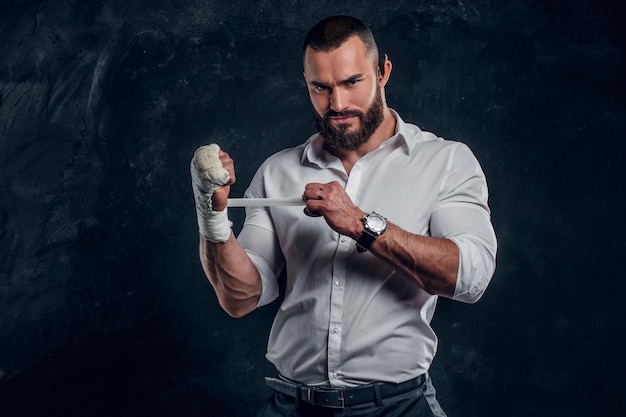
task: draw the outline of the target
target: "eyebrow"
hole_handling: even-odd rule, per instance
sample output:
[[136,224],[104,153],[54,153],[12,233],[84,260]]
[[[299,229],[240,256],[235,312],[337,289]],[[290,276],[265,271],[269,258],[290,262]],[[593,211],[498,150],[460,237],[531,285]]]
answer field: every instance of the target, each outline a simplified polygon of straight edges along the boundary
[[[364,73],[359,73],[351,76],[346,79],[339,82],[338,84],[341,85],[347,84],[361,79],[365,77],[367,75]],[[311,80],[310,84],[316,87],[326,88],[330,87],[330,85],[323,83],[319,81]]]

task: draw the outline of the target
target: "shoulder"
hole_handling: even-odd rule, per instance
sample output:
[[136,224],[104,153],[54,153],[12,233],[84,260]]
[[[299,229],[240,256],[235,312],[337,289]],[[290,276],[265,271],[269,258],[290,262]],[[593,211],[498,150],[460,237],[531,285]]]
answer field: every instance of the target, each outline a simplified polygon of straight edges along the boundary
[[392,112],[397,121],[397,135],[403,139],[410,153],[422,153],[426,151],[435,152],[446,150],[450,151],[459,146],[460,142],[443,138],[429,131],[422,129],[416,125],[403,120],[398,113],[392,110]]
[[423,130],[416,126],[411,124],[405,124],[406,132],[406,139],[413,153],[428,153],[449,155],[453,156],[457,154],[467,156],[473,154],[468,145],[461,141],[445,138],[429,131]]
[[423,162],[428,161],[436,164],[447,170],[456,169],[467,169],[474,170],[479,165],[476,157],[468,145],[462,141],[449,139],[421,129],[415,125],[405,124],[406,140],[410,156]]

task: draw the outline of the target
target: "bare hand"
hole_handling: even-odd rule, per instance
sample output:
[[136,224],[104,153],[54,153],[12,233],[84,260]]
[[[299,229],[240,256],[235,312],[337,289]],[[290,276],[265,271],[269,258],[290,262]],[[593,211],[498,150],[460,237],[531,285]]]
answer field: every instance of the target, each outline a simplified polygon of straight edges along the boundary
[[326,184],[316,183],[311,183],[306,185],[303,195],[309,215],[316,216],[323,216],[330,227],[337,232],[343,235],[358,239],[361,235],[363,231],[363,224],[361,220],[365,213],[354,204],[349,196],[338,182],[334,181]]

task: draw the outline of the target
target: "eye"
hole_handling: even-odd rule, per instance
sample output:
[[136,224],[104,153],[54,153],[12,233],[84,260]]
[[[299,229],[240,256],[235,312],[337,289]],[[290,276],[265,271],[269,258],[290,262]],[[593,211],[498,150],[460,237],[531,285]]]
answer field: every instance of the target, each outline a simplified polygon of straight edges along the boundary
[[330,87],[326,85],[318,83],[312,83],[311,86],[312,90],[317,93],[322,93],[330,90]]

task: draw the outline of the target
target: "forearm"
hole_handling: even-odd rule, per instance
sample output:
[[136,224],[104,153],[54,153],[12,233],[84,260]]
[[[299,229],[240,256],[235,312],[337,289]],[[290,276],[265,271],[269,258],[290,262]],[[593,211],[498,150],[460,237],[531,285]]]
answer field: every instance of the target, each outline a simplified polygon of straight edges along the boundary
[[190,164],[190,169],[200,235],[199,251],[202,267],[217,296],[219,303],[226,312],[234,317],[240,317],[252,311],[258,304],[262,291],[262,283],[258,271],[245,251],[238,243],[232,231],[226,207],[230,187],[235,181],[234,163],[228,154],[220,150],[218,145],[213,144],[197,148]]
[[413,234],[406,231],[393,224],[388,222],[387,229],[369,248],[372,253],[383,259],[400,272],[416,282],[422,288],[430,294],[439,295],[450,298],[454,295],[456,285],[460,255],[457,245],[449,239],[423,236]]
[[231,231],[230,237],[226,243],[211,243],[200,236],[200,258],[203,269],[217,296],[219,303],[228,314],[234,317],[241,317],[255,309],[261,296],[262,284],[259,273],[245,251],[239,244]]
[[[369,250],[375,255],[381,258],[414,281],[429,293],[452,298],[455,292],[460,257],[460,253],[456,244],[448,239],[421,236],[410,233],[387,221],[387,229],[369,246]],[[341,186],[336,181],[327,184],[311,183],[306,186],[303,196],[310,216],[323,215],[329,226],[337,232],[358,241],[364,230],[363,218],[366,213],[354,205]]]

